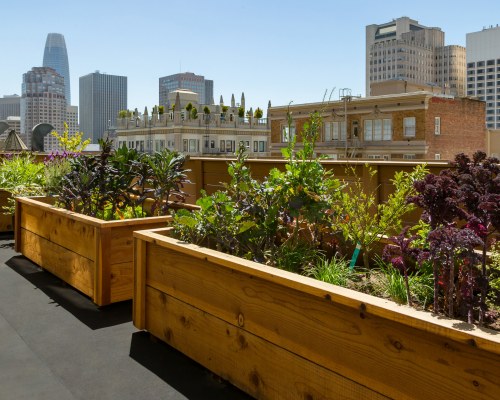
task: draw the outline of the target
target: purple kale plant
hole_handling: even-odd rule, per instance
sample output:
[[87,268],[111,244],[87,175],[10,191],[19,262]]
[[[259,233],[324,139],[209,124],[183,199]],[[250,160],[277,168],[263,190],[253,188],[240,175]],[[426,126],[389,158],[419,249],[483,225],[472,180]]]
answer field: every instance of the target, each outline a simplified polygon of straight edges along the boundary
[[[474,266],[478,264],[478,257],[474,250],[483,244],[482,240],[476,235],[474,231],[468,228],[459,229],[453,224],[436,228],[429,233],[428,239],[432,260],[437,267],[438,279],[438,287],[442,285],[444,296],[444,308],[447,315],[452,318],[455,316],[455,309],[460,307],[463,299],[467,306],[467,314],[469,323],[473,323],[473,311],[474,301],[473,297],[474,281]],[[462,297],[460,291],[457,291],[456,282],[460,279],[456,271],[458,263],[460,267],[467,266],[467,268],[461,268],[462,288],[466,295]],[[435,291],[435,308],[437,295]]]
[[489,284],[488,272],[486,266],[486,254],[491,245],[491,239],[494,234],[500,232],[500,166],[498,158],[487,157],[485,152],[478,151],[473,156],[472,160],[466,155],[461,153],[456,156],[454,164],[456,168],[453,172],[455,180],[458,184],[463,207],[467,214],[467,227],[473,230],[483,241],[482,247],[481,273],[478,279],[481,294],[480,303],[479,323],[483,324],[486,311],[486,300]]
[[[464,154],[457,154],[452,168],[441,171],[439,175],[429,174],[424,179],[413,183],[418,194],[407,199],[408,202],[415,204],[423,209],[422,219],[429,223],[431,230],[428,236],[428,241],[434,276],[434,312],[439,313],[439,294],[442,287],[446,312],[451,318],[455,313],[457,308],[462,308],[466,305],[468,322],[473,322],[474,318],[475,291],[480,290],[479,324],[483,323],[486,310],[486,297],[489,288],[486,264],[486,253],[491,243],[490,239],[493,234],[500,231],[500,167],[498,159],[486,157],[485,152],[476,152],[471,159]],[[482,257],[478,257],[475,250],[482,249]]]

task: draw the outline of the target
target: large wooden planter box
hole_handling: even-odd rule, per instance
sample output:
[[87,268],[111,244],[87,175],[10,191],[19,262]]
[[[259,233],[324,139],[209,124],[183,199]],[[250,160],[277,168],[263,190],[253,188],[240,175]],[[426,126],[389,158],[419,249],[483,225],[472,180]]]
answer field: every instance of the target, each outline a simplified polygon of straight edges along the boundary
[[16,223],[15,236],[15,249],[44,269],[52,273],[88,296],[99,306],[130,299],[133,293],[133,230],[164,227],[171,217],[154,217],[113,221],[106,221],[72,212],[53,206],[55,199],[47,197],[37,197],[25,198],[21,197],[16,199],[15,219]]
[[178,241],[167,236],[168,230],[135,231],[134,323],[137,328],[146,330],[258,399],[427,399],[498,399],[500,395],[500,333],[479,329],[459,321],[440,318],[380,299]]

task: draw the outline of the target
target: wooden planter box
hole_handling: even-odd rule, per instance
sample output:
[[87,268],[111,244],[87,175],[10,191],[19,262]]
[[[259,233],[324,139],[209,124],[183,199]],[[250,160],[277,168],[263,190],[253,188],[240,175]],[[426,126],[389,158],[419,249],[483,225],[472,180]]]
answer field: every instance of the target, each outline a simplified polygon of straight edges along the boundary
[[8,206],[8,200],[11,196],[11,193],[8,191],[0,189],[0,233],[6,232],[10,232],[14,231],[14,219],[12,214],[4,214],[3,206]]
[[135,264],[133,320],[137,328],[146,330],[258,399],[440,399],[498,399],[500,394],[500,333],[476,328],[460,321],[441,318],[381,299],[189,244],[167,237],[168,229],[134,232]]
[[106,221],[65,210],[54,206],[54,199],[47,197],[16,198],[15,218],[16,222],[15,237],[15,249],[44,269],[52,273],[88,296],[99,306],[130,299],[133,293],[133,238],[132,234],[134,230],[164,227],[171,217],[153,217],[113,221]]

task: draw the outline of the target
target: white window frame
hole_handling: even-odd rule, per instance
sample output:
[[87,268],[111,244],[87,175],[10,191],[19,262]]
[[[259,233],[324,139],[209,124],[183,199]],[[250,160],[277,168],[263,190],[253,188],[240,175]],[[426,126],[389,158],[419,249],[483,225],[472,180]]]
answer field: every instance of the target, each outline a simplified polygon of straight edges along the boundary
[[334,141],[343,140],[341,141],[346,140],[346,125],[345,121],[336,121],[332,122],[332,140]]
[[373,120],[369,119],[371,120],[364,120],[364,141],[372,141],[373,139]]
[[382,120],[383,126],[382,131],[382,140],[387,141],[391,141],[392,139],[392,119],[386,118]]
[[435,117],[434,120],[434,134],[436,135],[440,135],[441,133],[441,128],[440,130],[441,125],[441,121],[440,117]]
[[416,135],[416,118],[414,117],[405,117],[403,120],[403,136],[408,138],[415,137]]
[[285,143],[291,142],[295,137],[296,135],[295,125],[289,126],[287,125],[282,127],[282,142]]

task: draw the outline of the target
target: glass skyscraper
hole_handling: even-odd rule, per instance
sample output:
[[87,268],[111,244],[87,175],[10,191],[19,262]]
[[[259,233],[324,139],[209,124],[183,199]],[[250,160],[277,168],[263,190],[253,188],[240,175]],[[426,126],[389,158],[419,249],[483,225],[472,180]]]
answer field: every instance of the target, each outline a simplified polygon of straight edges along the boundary
[[64,78],[65,94],[67,105],[71,104],[70,76],[69,69],[68,56],[64,36],[58,33],[49,33],[47,36],[43,59],[43,67],[48,67],[52,68]]

